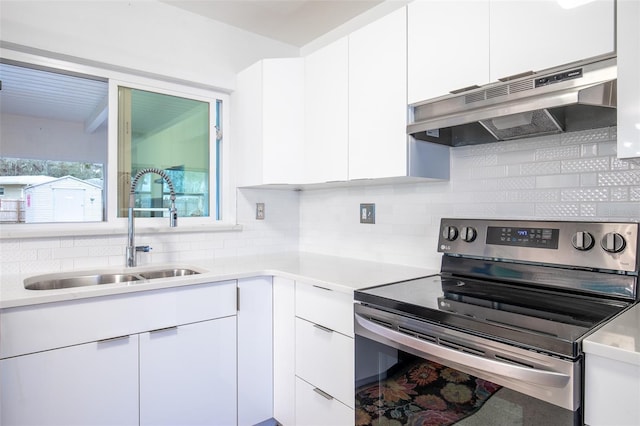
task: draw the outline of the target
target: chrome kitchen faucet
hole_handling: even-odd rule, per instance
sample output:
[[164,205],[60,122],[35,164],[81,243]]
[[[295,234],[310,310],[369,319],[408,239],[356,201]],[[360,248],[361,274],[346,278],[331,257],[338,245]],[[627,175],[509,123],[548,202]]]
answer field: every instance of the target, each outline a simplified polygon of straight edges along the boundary
[[177,227],[177,210],[175,204],[176,197],[173,183],[167,174],[163,170],[155,168],[147,168],[139,171],[134,177],[131,183],[128,213],[128,244],[126,250],[126,257],[127,267],[135,267],[137,263],[136,254],[139,250],[147,252],[150,250],[149,246],[135,246],[134,214],[135,194],[135,189],[140,178],[145,174],[154,173],[160,175],[168,184],[170,192],[170,199],[171,203],[169,208],[170,216],[170,227]]

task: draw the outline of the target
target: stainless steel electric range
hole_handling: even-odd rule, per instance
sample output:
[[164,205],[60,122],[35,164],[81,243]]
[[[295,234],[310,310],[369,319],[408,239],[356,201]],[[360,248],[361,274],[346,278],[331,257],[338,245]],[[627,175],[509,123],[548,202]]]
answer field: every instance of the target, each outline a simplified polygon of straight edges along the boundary
[[[384,383],[404,362],[426,360],[491,383],[502,390],[474,414],[460,414],[462,424],[483,424],[481,412],[491,410],[489,417],[522,424],[582,424],[584,368],[582,342],[587,335],[638,301],[638,223],[624,223],[442,219],[437,250],[443,254],[440,275],[379,286],[355,292],[356,366],[356,396],[362,383],[377,381],[381,399],[377,406],[385,407]],[[405,404],[406,416],[424,415],[426,408],[409,401]],[[393,412],[397,418],[400,408],[395,411],[379,409],[371,418]],[[522,418],[510,418],[513,406]],[[428,389],[434,398],[441,398],[437,390]],[[473,423],[474,415],[479,417],[478,423]]]

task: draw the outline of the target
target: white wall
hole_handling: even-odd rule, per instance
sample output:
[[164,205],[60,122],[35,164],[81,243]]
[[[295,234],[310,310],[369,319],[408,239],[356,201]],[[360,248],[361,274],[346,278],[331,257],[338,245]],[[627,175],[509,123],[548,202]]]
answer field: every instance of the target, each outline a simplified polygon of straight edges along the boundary
[[235,87],[235,74],[259,59],[267,57],[284,57],[299,56],[298,48],[229,26],[154,0],[107,1],[103,0],[83,1],[44,0],[1,0],[0,5],[0,38],[5,46],[9,43],[80,58],[84,61],[96,61],[102,63],[199,83],[230,91]]
[[[403,264],[439,268],[440,256],[436,251],[440,217],[466,217],[523,219],[640,221],[640,166],[616,158],[616,128],[608,128],[562,135],[451,149],[451,178],[446,182],[345,188],[302,192],[300,203],[300,250]],[[376,203],[376,225],[359,224],[359,203]]]
[[[242,231],[151,234],[137,233],[135,242],[153,247],[152,252],[140,254],[138,265],[171,263],[249,255],[260,255],[298,250],[299,220],[298,213],[299,193],[292,191],[268,190],[240,190],[238,196],[238,222],[244,226]],[[0,276],[9,276],[13,274],[40,274],[108,267],[118,268],[125,266],[126,228],[124,234],[116,236],[9,239],[0,239]],[[258,201],[265,203],[266,216],[264,220],[255,220],[255,205]]]

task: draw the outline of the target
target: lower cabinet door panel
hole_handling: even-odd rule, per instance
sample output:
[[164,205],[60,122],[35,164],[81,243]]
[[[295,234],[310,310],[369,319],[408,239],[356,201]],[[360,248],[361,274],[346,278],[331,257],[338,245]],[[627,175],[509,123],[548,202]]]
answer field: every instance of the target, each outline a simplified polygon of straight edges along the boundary
[[45,425],[85,426],[138,425],[138,336],[134,335],[122,338],[73,346],[0,360],[0,425]]
[[339,425],[350,426],[354,424],[355,418],[355,411],[334,398],[330,398],[317,391],[321,391],[300,378],[296,378],[296,399],[295,403],[296,421],[296,426],[335,426]]
[[236,317],[234,316],[140,334],[140,425],[182,425],[235,425],[237,415],[236,396],[237,392],[236,375]]

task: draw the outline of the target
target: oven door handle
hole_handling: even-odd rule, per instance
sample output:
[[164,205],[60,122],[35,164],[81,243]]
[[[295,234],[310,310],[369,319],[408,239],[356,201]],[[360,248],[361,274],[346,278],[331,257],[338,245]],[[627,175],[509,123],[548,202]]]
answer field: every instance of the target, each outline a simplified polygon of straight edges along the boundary
[[356,313],[355,318],[357,324],[375,335],[378,335],[390,341],[439,358],[461,365],[469,365],[474,369],[488,373],[547,387],[564,388],[571,378],[565,374],[552,371],[542,370],[531,367],[526,367],[485,358],[446,347],[417,338],[391,329],[371,321]]

